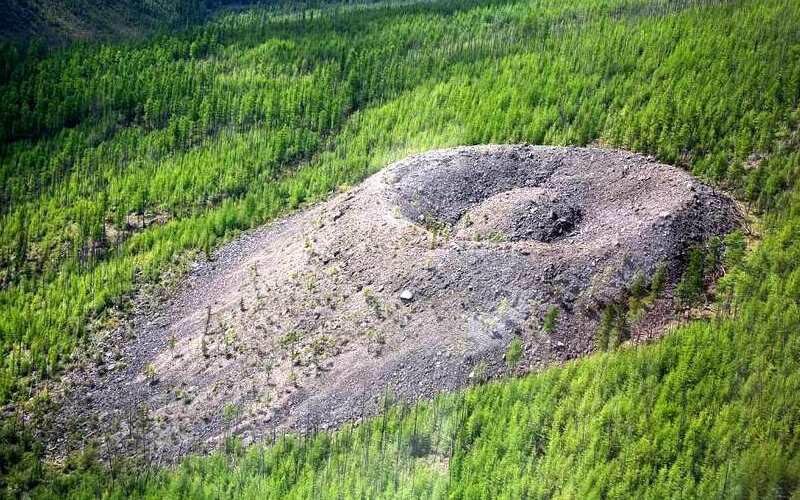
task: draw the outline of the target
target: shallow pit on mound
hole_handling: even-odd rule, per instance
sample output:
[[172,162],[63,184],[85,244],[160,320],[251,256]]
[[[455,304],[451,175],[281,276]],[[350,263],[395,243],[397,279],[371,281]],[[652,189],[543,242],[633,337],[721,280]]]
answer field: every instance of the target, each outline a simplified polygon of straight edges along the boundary
[[538,188],[514,188],[491,196],[467,209],[454,226],[455,237],[463,239],[498,241],[515,241],[530,240],[548,243],[574,234],[582,217],[582,211],[577,200],[562,200],[554,191]]
[[[524,346],[520,372],[590,353],[602,306],[620,298],[637,273],[650,277],[662,262],[669,267],[668,289],[673,285],[690,246],[734,229],[739,217],[733,201],[677,169],[631,153],[599,149],[512,145],[463,147],[413,156],[389,166],[354,189],[317,206],[251,232],[220,249],[211,261],[197,263],[180,288],[155,307],[142,302],[134,319],[111,336],[96,363],[70,373],[54,426],[60,437],[50,440],[56,452],[74,447],[64,429],[102,428],[104,453],[134,453],[145,435],[151,457],[168,462],[186,453],[216,446],[228,432],[252,441],[288,429],[329,428],[376,413],[385,392],[407,401],[458,388],[475,380],[478,372],[491,376],[506,373],[503,355],[511,340],[519,336]],[[556,308],[560,313],[552,331],[543,327],[545,315]],[[146,414],[140,429],[133,418],[138,408]]]

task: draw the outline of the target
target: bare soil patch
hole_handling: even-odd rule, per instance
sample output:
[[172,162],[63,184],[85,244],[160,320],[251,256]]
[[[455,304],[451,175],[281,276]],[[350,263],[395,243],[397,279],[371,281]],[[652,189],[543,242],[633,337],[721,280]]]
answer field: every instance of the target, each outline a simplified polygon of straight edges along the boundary
[[[235,434],[250,442],[279,431],[332,427],[376,413],[386,392],[409,401],[462,387],[476,378],[476,369],[491,377],[506,373],[504,354],[512,338],[522,339],[522,372],[590,353],[603,306],[620,299],[638,271],[650,277],[661,262],[669,266],[668,288],[675,283],[690,245],[734,229],[740,217],[732,200],[695,180],[686,172],[631,153],[604,149],[514,146],[466,147],[428,152],[393,164],[350,191],[310,209],[251,232],[218,250],[211,261],[196,263],[188,278],[165,302],[150,307],[143,305],[131,322],[112,334],[102,361],[73,371],[67,378],[60,411],[54,415],[54,427],[62,431],[50,441],[55,453],[76,447],[69,436],[103,435],[99,445],[109,454],[143,451],[157,461],[172,461],[186,453],[215,447],[226,435]],[[555,307],[560,314],[552,332],[543,328],[544,316]]]

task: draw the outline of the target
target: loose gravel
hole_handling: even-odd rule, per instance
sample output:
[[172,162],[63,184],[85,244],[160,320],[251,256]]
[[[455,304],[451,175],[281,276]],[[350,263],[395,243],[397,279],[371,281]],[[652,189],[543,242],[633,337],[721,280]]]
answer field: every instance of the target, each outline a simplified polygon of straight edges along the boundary
[[[277,432],[330,428],[377,413],[383,395],[411,401],[509,372],[503,357],[509,343],[518,336],[525,347],[518,374],[591,353],[602,307],[623,297],[637,272],[650,277],[661,262],[669,267],[668,289],[673,286],[691,246],[734,229],[741,218],[732,200],[680,170],[628,152],[591,148],[490,145],[434,151],[399,161],[366,180],[363,184],[314,207],[248,233],[216,251],[212,260],[197,262],[183,283],[164,302],[151,306],[141,304],[133,319],[113,333],[101,361],[74,370],[67,378],[54,424],[59,433],[50,443],[54,454],[78,447],[90,435],[98,437],[104,455],[146,453],[151,460],[171,463],[187,453],[214,449],[226,435],[236,435],[251,443]],[[553,331],[544,331],[543,318],[553,307],[560,311]]]

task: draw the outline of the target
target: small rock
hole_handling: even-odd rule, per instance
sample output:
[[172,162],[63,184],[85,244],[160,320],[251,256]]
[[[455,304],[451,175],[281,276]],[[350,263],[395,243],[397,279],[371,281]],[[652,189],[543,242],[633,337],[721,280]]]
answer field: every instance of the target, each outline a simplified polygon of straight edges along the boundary
[[410,290],[406,289],[403,289],[400,293],[399,298],[400,296],[400,299],[406,302],[412,301],[414,297],[414,293]]

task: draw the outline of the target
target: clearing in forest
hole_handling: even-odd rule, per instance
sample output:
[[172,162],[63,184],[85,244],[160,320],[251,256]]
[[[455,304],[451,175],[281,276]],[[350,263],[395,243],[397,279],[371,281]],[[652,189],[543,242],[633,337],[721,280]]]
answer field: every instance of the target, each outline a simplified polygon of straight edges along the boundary
[[[105,453],[129,453],[147,441],[151,458],[165,462],[214,445],[230,432],[252,441],[278,430],[334,427],[378,412],[384,394],[409,401],[511,371],[520,373],[579,356],[623,339],[596,335],[614,321],[613,337],[621,336],[620,317],[609,317],[609,308],[641,293],[658,274],[664,293],[652,299],[641,321],[661,322],[691,247],[733,230],[740,218],[733,201],[680,170],[628,152],[603,149],[491,145],[434,151],[396,162],[353,189],[312,208],[249,233],[218,250],[211,261],[197,263],[181,286],[159,305],[140,308],[130,323],[111,335],[103,360],[72,372],[64,389],[62,412],[56,416],[55,428],[103,429]],[[69,432],[51,441],[57,450],[69,450]]]

